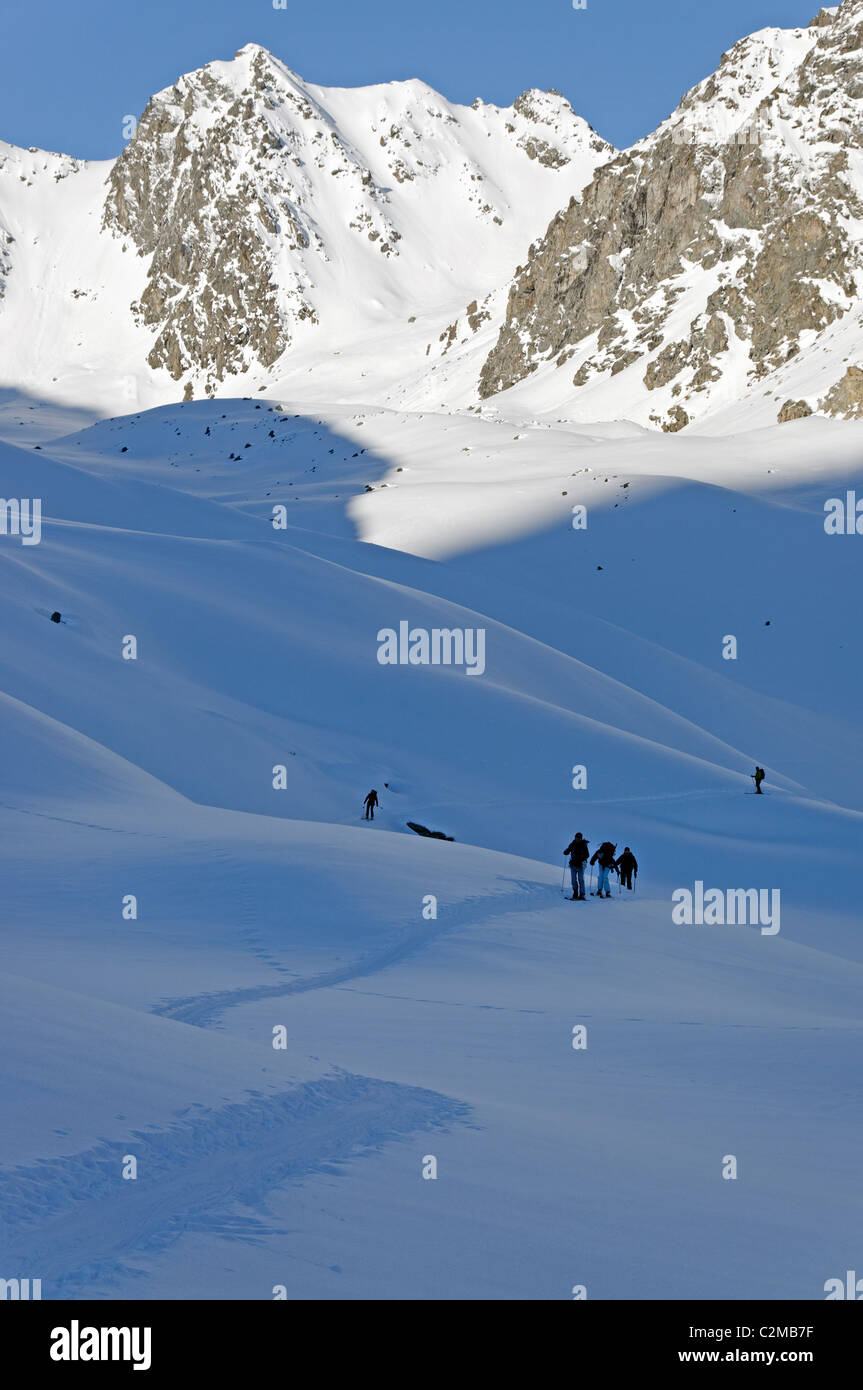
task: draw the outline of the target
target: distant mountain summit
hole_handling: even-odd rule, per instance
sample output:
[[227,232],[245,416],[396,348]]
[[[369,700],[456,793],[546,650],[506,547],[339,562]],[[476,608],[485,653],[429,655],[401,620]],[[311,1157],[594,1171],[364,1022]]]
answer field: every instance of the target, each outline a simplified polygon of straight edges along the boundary
[[[31,371],[50,376],[68,370],[81,347],[84,359],[116,358],[118,328],[126,341],[128,370],[157,372],[164,392],[199,395],[251,370],[270,369],[291,349],[340,350],[347,340],[432,311],[437,317],[464,303],[469,289],[484,294],[508,277],[519,255],[573,188],[581,186],[612,151],[557,93],[525,92],[511,108],[453,105],[419,80],[350,90],[309,85],[263,48],[248,44],[230,62],[212,62],[151,98],[120,158],[105,166],[66,161],[78,196],[56,189],[62,157],[0,149],[0,276],[8,282],[6,312],[31,320],[35,311],[57,324]],[[120,252],[131,253],[134,269],[112,274]],[[22,323],[25,357],[33,349]]]
[[651,135],[604,164],[553,220],[514,278],[498,338],[480,371],[479,394],[487,398],[546,368],[560,378],[556,398],[570,395],[605,414],[613,395],[631,417],[674,431],[766,383],[773,395],[785,374],[810,388],[810,400],[786,400],[778,410],[784,419],[810,413],[863,415],[863,371],[842,365],[860,335],[861,215],[863,211],[863,0],[847,0],[839,7],[822,10],[806,30],[762,30],[734,46],[714,74],[688,93],[672,116]]
[[738,43],[656,131],[623,153],[604,142],[557,92],[525,91],[511,107],[453,105],[419,80],[346,90],[313,86],[256,44],[185,76],[152,98],[118,159],[100,164],[0,144],[0,384],[114,413],[182,398],[272,390],[298,399],[372,403],[401,408],[535,413],[586,421],[622,419],[662,430],[768,424],[808,415],[863,416],[861,233],[863,211],[863,0],[846,0],[798,30],[765,29]]

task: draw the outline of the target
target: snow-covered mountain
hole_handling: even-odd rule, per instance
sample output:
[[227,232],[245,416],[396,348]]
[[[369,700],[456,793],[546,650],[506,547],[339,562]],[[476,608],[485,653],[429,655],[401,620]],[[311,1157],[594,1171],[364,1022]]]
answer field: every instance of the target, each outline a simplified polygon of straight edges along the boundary
[[586,421],[626,417],[650,428],[726,430],[815,414],[853,418],[863,413],[863,368],[857,346],[863,319],[860,282],[863,205],[863,0],[820,11],[807,29],[765,29],[736,44],[658,129],[624,153],[610,147],[554,92],[527,91],[509,108],[453,105],[420,81],[333,90],[306,83],[258,45],[187,75],[152,99],[118,160],[100,164],[0,146],[0,379],[6,387],[108,411],[213,395],[275,390],[306,400],[364,402],[412,409],[497,409],[502,392],[515,394],[515,410]]
[[213,62],[152,98],[118,160],[96,164],[0,146],[0,270],[3,383],[76,400],[143,403],[210,394],[229,381],[258,385],[319,351],[337,359],[345,347],[377,339],[370,357],[386,358],[390,383],[398,376],[397,334],[409,328],[438,344],[453,317],[470,304],[468,333],[488,318],[482,300],[509,277],[519,257],[573,188],[580,188],[612,151],[557,93],[526,92],[507,110],[477,102],[470,108],[455,106],[418,80],[344,91],[306,84],[261,47],[248,44],[229,62]]
[[570,200],[532,249],[511,286],[504,323],[480,374],[480,394],[487,397],[538,374],[532,398],[594,420],[619,415],[674,431],[748,401],[747,424],[767,423],[811,414],[858,417],[863,413],[861,269],[863,265],[863,2],[847,0],[839,7],[821,11],[807,29],[761,31],[733,46],[716,72],[692,90],[658,130],[598,169],[590,185]]
[[[418,82],[342,92],[310,87],[254,46],[154,97],[121,158],[105,165],[5,147],[0,158],[0,878],[1,1280],[40,1279],[44,1298],[385,1299],[822,1299],[830,1278],[859,1267],[859,1078],[863,1053],[861,649],[848,596],[859,588],[862,421],[787,417],[855,412],[858,154],[842,132],[854,116],[859,0],[803,29],[746,40],[657,134],[624,155],[609,149],[554,94],[528,93],[510,109],[453,107]],[[614,900],[564,901],[564,847],[576,830],[636,851],[639,879]],[[380,661],[381,633],[401,630],[482,640],[482,672],[455,661]],[[747,904],[745,920],[676,921],[671,904],[698,886]],[[762,112],[770,135],[738,145],[735,134]],[[381,794],[375,821],[361,819],[369,788]],[[755,763],[767,767],[766,796],[752,793]]]

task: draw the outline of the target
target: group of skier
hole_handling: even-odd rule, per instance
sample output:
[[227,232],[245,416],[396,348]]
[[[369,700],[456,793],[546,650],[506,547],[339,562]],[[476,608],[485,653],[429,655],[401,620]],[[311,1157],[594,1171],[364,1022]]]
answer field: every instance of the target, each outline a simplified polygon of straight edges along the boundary
[[[585,876],[588,865],[597,867],[597,884],[590,896],[611,898],[610,877],[612,872],[617,872],[621,887],[631,891],[638,871],[638,862],[628,845],[618,857],[616,844],[609,841],[603,841],[591,857],[588,842],[579,831],[563,852],[568,855],[572,886],[571,901],[583,901],[587,896]],[[752,778],[755,782],[755,794],[763,795],[761,784],[765,779],[765,770],[758,765]]]
[[[563,852],[569,859],[572,888],[571,901],[583,901],[587,896],[585,876],[588,865],[597,867],[597,885],[590,895],[602,898],[611,898],[610,877],[612,872],[617,873],[621,887],[632,891],[638,871],[638,862],[628,845],[618,857],[616,844],[609,841],[603,841],[591,857],[588,842],[579,831]],[[374,820],[374,808],[380,804],[376,791],[372,790],[364,800],[365,818]],[[753,776],[756,794],[762,794],[761,784],[765,777],[764,769],[758,766]],[[427,831],[408,822],[411,828],[418,832],[444,839],[450,838],[439,833]]]
[[635,856],[627,845],[620,856],[616,856],[616,844],[605,840],[590,857],[589,843],[579,831],[563,852],[569,859],[572,887],[572,902],[586,899],[585,872],[588,864],[598,867],[597,886],[592,896],[611,898],[610,875],[612,871],[617,872],[621,885],[629,890],[633,889],[633,874],[637,877],[638,865]]

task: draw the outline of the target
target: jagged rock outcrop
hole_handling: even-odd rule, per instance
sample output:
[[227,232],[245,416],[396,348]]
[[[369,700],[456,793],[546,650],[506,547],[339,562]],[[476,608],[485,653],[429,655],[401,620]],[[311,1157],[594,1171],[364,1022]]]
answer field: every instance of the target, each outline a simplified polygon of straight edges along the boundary
[[813,412],[811,408],[805,400],[788,400],[783,405],[779,412],[777,420],[780,424],[812,416]]
[[[525,118],[529,128],[518,136],[517,143],[529,157],[548,167],[556,169],[562,168],[570,162],[569,154],[554,137],[559,117],[559,102],[564,100],[559,92],[553,89],[547,93],[531,90],[523,92],[513,104],[513,112]],[[604,142],[594,135],[593,144],[598,153],[602,152]],[[510,125],[511,132],[515,133],[515,125]],[[542,127],[548,128],[544,134]]]
[[[506,389],[549,363],[571,373],[574,389],[629,369],[640,373],[644,390],[661,397],[651,418],[677,429],[683,414],[696,419],[701,396],[741,359],[748,386],[780,368],[850,310],[860,297],[862,189],[856,154],[863,138],[863,0],[846,0],[837,12],[822,11],[807,31],[761,31],[725,54],[718,72],[687,94],[675,114],[652,135],[599,168],[590,184],[557,215],[515,275],[499,336],[479,375],[479,395],[484,398]],[[676,397],[682,411],[667,415]]]
[[863,419],[863,368],[853,365],[848,367],[845,374],[818,404],[819,411],[826,414],[838,416],[847,419]]
[[[191,368],[204,369],[211,384],[245,368],[252,359],[269,366],[289,345],[291,320],[314,315],[303,295],[299,276],[289,269],[280,284],[273,271],[279,250],[308,247],[316,234],[302,214],[302,178],[298,153],[274,129],[267,115],[276,100],[272,72],[263,49],[252,56],[248,85],[239,93],[205,68],[150,100],[130,142],[111,170],[103,226],[130,237],[141,256],[150,257],[146,289],[132,310],[142,323],[159,328],[148,362],[179,379]],[[279,100],[296,104],[304,120],[313,112],[289,90],[282,90]]]
[[11,269],[12,261],[12,247],[14,240],[9,231],[0,224],[0,300],[5,295],[6,281]]

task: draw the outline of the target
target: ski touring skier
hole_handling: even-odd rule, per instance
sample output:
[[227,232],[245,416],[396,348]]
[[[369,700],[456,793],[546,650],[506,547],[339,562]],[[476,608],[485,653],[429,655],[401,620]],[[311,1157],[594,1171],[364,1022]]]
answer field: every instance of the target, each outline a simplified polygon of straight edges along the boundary
[[615,866],[619,874],[622,887],[632,890],[633,886],[633,873],[637,878],[638,867],[637,860],[628,845],[616,861]]
[[582,833],[578,832],[563,852],[571,857],[569,861],[572,885],[572,896],[570,900],[576,901],[585,900],[584,868],[589,856],[589,842],[584,839]]
[[378,798],[377,791],[373,788],[367,795],[364,800],[365,813],[364,818],[374,820],[374,808],[380,804]]
[[598,865],[598,883],[596,891],[592,896],[611,898],[611,893],[609,883],[609,876],[611,869],[615,867],[615,857],[616,845],[607,841],[601,844],[599,848],[590,859],[590,865]]
[[761,788],[761,783],[765,778],[766,774],[763,768],[757,766],[755,773],[750,775],[755,782],[755,794],[763,794]]

